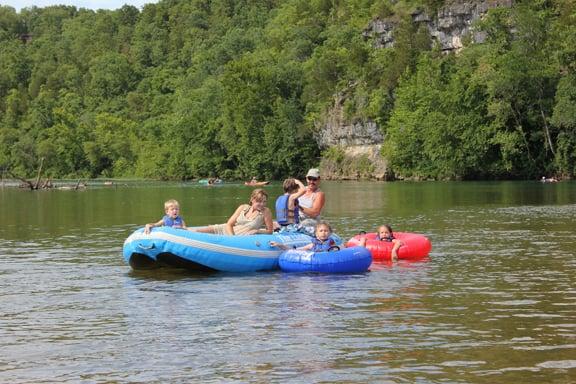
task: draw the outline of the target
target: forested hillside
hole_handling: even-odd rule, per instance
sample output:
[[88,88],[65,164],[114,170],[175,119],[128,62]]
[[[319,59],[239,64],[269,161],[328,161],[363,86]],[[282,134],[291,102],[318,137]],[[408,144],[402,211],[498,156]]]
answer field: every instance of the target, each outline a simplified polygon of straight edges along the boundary
[[[160,179],[185,179],[218,175],[225,178],[242,178],[254,175],[275,179],[298,174],[311,165],[317,165],[322,152],[315,139],[318,120],[324,117],[336,95],[343,95],[346,119],[376,121],[384,136],[383,152],[392,173],[400,177],[446,179],[501,178],[533,178],[546,174],[572,178],[576,172],[576,4],[575,0],[519,1],[511,8],[492,9],[474,28],[487,34],[483,44],[469,42],[457,53],[443,54],[427,31],[413,23],[410,14],[420,8],[432,15],[445,4],[439,0],[406,1],[348,0],[162,0],[139,9],[128,5],[114,11],[95,11],[66,6],[24,9],[17,14],[13,8],[0,6],[0,172],[30,177],[43,159],[44,172],[51,177],[140,177]],[[362,32],[376,18],[396,20],[394,47],[378,48]],[[323,153],[334,157],[338,150],[333,148]]]

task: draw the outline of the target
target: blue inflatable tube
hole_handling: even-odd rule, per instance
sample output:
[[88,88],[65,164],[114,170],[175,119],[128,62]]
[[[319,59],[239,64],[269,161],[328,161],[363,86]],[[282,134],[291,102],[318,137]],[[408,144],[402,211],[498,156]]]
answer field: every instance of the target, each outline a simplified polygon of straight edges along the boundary
[[371,264],[372,258],[370,251],[364,247],[352,247],[330,252],[317,252],[298,250],[289,250],[282,253],[279,258],[279,265],[282,270],[286,272],[306,272],[329,273],[359,273],[366,272]]

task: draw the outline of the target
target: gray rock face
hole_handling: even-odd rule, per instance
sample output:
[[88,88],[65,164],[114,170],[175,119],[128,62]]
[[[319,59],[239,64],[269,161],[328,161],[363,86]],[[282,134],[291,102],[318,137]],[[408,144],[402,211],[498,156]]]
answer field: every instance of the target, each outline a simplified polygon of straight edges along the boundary
[[[491,8],[503,7],[510,8],[513,4],[513,0],[483,0],[481,1],[457,1],[440,9],[434,17],[432,17],[423,11],[418,10],[411,14],[413,22],[417,24],[424,24],[427,28],[432,38],[437,41],[443,51],[448,52],[461,49],[463,46],[462,41],[464,37],[470,37],[473,42],[483,42],[485,38],[485,34],[473,30],[473,23],[477,20],[481,19],[487,12]],[[376,48],[385,48],[394,46],[393,32],[398,22],[392,19],[388,20],[375,19],[370,23],[363,33],[364,38],[373,39],[373,43]]]
[[342,147],[364,145],[369,145],[383,142],[383,136],[377,124],[370,120],[359,120],[350,122],[345,118],[343,107],[345,96],[338,94],[334,100],[334,105],[323,121],[316,122],[316,140],[320,148],[326,148],[332,146],[338,146]]
[[[386,161],[380,155],[381,144],[383,141],[383,136],[378,125],[374,121],[368,120],[363,121],[347,122],[344,116],[342,105],[342,98],[338,98],[335,102],[335,106],[330,112],[325,121],[321,124],[317,124],[317,133],[315,138],[321,148],[325,148],[336,146],[343,149],[348,162],[354,162],[354,159],[365,158],[371,163],[373,168],[371,177],[380,180],[386,179],[387,175],[387,168]],[[363,177],[354,172],[348,174],[341,169],[330,169],[330,167],[323,167],[323,172],[327,179],[357,179]]]
[[370,145],[376,143],[382,143],[383,139],[383,136],[377,124],[372,121],[360,121],[348,124],[341,124],[328,122],[321,130],[319,130],[316,138],[321,148],[325,148],[331,146],[338,146],[345,147],[349,146]]

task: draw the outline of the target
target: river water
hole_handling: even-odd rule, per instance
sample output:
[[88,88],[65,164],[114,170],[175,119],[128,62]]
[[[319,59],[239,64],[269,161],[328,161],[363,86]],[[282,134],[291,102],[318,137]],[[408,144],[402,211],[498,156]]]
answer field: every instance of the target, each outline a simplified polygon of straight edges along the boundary
[[[162,217],[164,199],[178,198],[188,226],[223,222],[237,205],[247,200],[252,189],[236,184],[208,187],[191,184],[158,184],[133,182],[110,187],[92,184],[84,191],[56,190],[34,192],[6,187],[0,189],[0,383],[269,383],[576,383],[576,183],[500,182],[440,183],[406,183],[322,182],[327,198],[324,216],[344,239],[362,230],[373,231],[379,223],[390,223],[395,230],[424,233],[434,245],[429,260],[373,265],[369,273],[357,275],[285,274],[277,271],[246,274],[193,274],[172,270],[134,272],[122,261],[122,242],[135,228]],[[279,182],[266,187],[272,198],[281,193]]]

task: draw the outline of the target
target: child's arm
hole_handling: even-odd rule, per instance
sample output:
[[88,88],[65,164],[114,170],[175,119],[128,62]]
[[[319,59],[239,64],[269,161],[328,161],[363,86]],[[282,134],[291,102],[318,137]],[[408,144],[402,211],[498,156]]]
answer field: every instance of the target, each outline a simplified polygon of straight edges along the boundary
[[294,193],[290,195],[290,198],[293,199],[297,198],[303,195],[306,191],[306,187],[300,180],[296,179],[295,180],[296,183],[299,187],[299,189]]
[[272,247],[276,247],[280,248],[284,250],[286,250],[290,249],[289,247],[284,244],[273,241],[270,241],[269,244]]
[[276,247],[280,248],[284,250],[294,249],[299,250],[310,250],[312,249],[314,244],[312,243],[310,243],[304,246],[296,248],[290,247],[284,244],[273,241],[270,241],[269,244],[272,247]]
[[397,239],[393,239],[392,241],[393,243],[393,247],[391,251],[391,257],[392,261],[396,261],[398,260],[398,256],[397,251],[403,244],[403,242]]
[[314,243],[310,243],[304,246],[296,248],[299,250],[312,250],[314,246]]
[[301,182],[297,179],[295,179],[295,181],[299,187],[299,189],[295,192],[289,195],[288,202],[289,200],[288,206],[290,209],[294,209],[295,205],[295,201],[306,192],[306,188],[302,182]]
[[150,223],[145,225],[144,232],[145,234],[149,234],[152,227],[158,227],[163,226],[164,222],[162,218],[161,220],[155,223]]

